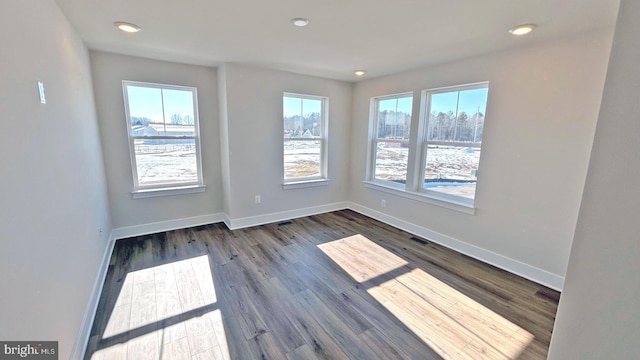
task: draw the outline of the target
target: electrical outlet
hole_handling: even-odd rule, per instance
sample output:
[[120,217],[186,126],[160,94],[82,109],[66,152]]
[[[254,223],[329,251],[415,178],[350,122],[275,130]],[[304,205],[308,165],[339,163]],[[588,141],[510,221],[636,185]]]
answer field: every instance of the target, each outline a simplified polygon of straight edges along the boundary
[[255,204],[260,204],[261,202],[261,196],[259,195],[255,195]]
[[381,207],[384,208],[386,207],[386,200],[382,199],[384,200],[381,200]]

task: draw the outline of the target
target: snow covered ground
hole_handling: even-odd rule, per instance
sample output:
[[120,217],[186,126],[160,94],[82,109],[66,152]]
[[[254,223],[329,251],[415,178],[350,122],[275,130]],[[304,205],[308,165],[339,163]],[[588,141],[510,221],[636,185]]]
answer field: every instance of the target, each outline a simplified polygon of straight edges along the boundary
[[143,186],[167,183],[180,182],[193,182],[197,181],[197,165],[195,147],[193,144],[172,144],[156,145],[136,144],[136,159],[139,185]]
[[301,177],[320,176],[320,155],[321,147],[319,141],[305,141],[292,140],[284,142],[284,170],[286,179]]
[[[475,188],[476,174],[479,163],[480,151],[476,149],[448,146],[430,146],[427,151],[427,158],[424,187],[430,190],[472,198],[475,194]],[[376,164],[375,175],[377,179],[402,182],[406,180],[408,156],[408,147],[388,146],[384,143],[379,143],[376,156]]]
[[[430,147],[427,152],[427,165],[425,175],[425,187],[431,190],[473,198],[475,191],[476,172],[478,167],[480,151],[467,148],[466,147]],[[172,182],[177,179],[182,182],[192,182],[197,180],[197,172],[195,148],[193,144],[174,144],[158,145],[136,144],[136,157],[139,181],[140,185],[152,185]],[[287,178],[315,176],[320,174],[320,143],[315,141],[286,141],[284,147],[284,169]],[[406,180],[408,153],[408,147],[388,146],[380,142],[377,152],[375,175],[377,179],[402,182]]]

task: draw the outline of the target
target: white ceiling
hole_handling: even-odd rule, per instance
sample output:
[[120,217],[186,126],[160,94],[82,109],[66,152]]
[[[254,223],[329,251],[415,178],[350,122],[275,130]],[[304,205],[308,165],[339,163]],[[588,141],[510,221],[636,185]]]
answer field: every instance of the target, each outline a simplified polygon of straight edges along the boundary
[[[354,69],[364,69],[368,71],[364,78],[370,78],[428,65],[455,60],[614,25],[620,0],[314,0],[56,0],[89,48],[111,52],[200,65],[215,66],[225,62],[245,63],[355,82]],[[523,23],[536,23],[538,27],[534,32],[524,37],[516,38],[507,32],[508,28]],[[143,28],[138,34],[126,34],[113,27],[113,21],[131,21]],[[289,19],[303,16],[311,21],[304,29],[293,26]]]

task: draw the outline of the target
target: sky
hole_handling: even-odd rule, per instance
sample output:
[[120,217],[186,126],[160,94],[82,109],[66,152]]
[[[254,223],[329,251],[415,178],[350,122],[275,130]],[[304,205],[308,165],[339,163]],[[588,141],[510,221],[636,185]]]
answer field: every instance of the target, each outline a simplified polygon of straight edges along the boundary
[[[488,90],[488,88],[475,89],[437,93],[433,94],[431,100],[431,113],[435,113],[453,111],[455,115],[457,113],[465,112],[470,116],[479,111],[485,115]],[[380,112],[385,111],[397,111],[409,114],[412,112],[412,96],[380,100],[378,104]],[[458,93],[460,96],[458,104]]]
[[406,113],[410,115],[412,112],[412,96],[406,96],[408,97],[394,98],[381,100],[378,102],[379,112],[387,111],[400,112]]
[[[454,114],[465,112],[470,116],[479,111],[484,115],[486,111],[486,105],[488,92],[488,88],[480,88],[460,91],[436,93],[431,96],[431,113],[435,113],[453,111]],[[458,93],[459,95],[459,103],[458,100]]]
[[131,117],[146,117],[151,119],[155,122],[162,122],[163,112],[163,99],[164,101],[164,111],[167,123],[171,123],[171,115],[175,114],[179,114],[183,117],[188,116],[194,117],[192,91],[143,87],[127,85],[127,93],[129,101],[129,109]]
[[[162,122],[163,108],[169,123],[172,114],[180,114],[184,117],[188,115],[194,118],[192,95],[191,91],[153,88],[127,85],[127,90],[129,101],[129,109],[131,117],[145,117],[150,118],[155,122]],[[433,94],[431,101],[431,113],[454,111],[454,113],[466,112],[469,116],[479,111],[484,114],[486,110],[486,104],[488,92],[488,88],[480,88],[461,91],[446,92]],[[286,96],[283,99],[283,107],[284,117],[291,117],[297,115],[307,116],[312,113],[321,113],[322,101],[318,99],[308,99]],[[412,110],[412,96],[398,98],[379,100],[379,111],[398,111],[411,114]]]
[[318,99],[306,99],[295,97],[285,96],[283,99],[283,109],[284,117],[290,117],[298,115],[306,116],[313,113],[321,113],[322,101]]

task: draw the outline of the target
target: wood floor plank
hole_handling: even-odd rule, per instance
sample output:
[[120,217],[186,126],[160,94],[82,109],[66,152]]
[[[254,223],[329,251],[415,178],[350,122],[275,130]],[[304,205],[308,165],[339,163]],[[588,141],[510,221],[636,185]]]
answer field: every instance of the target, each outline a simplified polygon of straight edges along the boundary
[[305,340],[314,355],[312,358],[323,359],[338,359],[347,358],[347,356],[336,341],[328,334],[307,309],[305,309],[277,278],[272,278],[266,281],[266,289],[269,294],[274,300],[281,304],[285,314],[296,326],[298,330]]
[[211,349],[217,346],[218,344],[214,329],[209,316],[206,315],[194,317],[185,321],[184,323],[186,330],[189,347],[194,355],[195,354]]
[[363,345],[362,341],[345,325],[337,315],[332,313],[320,299],[314,294],[312,290],[307,290],[294,295],[302,305],[315,319],[336,342],[341,345],[345,352],[354,358],[363,359],[381,359],[378,355],[369,348]]
[[338,315],[344,324],[356,334],[358,334],[368,329],[373,325],[359,312],[343,300],[344,292],[339,294],[335,294],[326,283],[322,281],[317,277],[318,273],[310,271],[302,264],[297,264],[292,267],[307,286],[308,289],[312,289],[315,295],[319,297],[330,310],[332,312]]
[[401,321],[375,299],[370,296],[365,290],[355,289],[343,294],[344,301],[351,303],[354,308],[361,313],[380,331],[405,354],[412,359],[426,359],[437,360],[441,358],[434,350],[427,345]]
[[251,359],[270,359],[277,360],[285,358],[285,351],[279,346],[278,342],[272,333],[268,332],[257,335],[251,339],[247,340],[252,353]]
[[366,331],[358,335],[361,340],[363,344],[371,349],[383,359],[411,359],[403,353],[401,350],[394,345],[377,329],[373,328]]
[[226,267],[221,267],[222,285],[227,287],[222,291],[221,296],[232,310],[232,315],[237,322],[238,320],[238,325],[244,335],[245,340],[256,336],[259,334],[267,331],[267,327],[262,317],[252,304],[248,300],[249,296],[243,289],[238,272],[232,271],[228,271]]
[[276,340],[285,353],[304,345],[304,340],[294,323],[285,314],[286,310],[283,306],[284,304],[269,294],[262,282],[257,282],[245,273],[244,282],[251,285],[246,289],[249,294],[248,298],[244,300],[251,302],[254,308],[259,312],[267,327],[271,333],[277,334]]
[[172,342],[162,343],[161,350],[161,354],[160,359],[173,360],[190,360],[192,358],[187,338],[182,338]]
[[310,360],[315,359],[317,358],[314,353],[310,346],[306,344],[294,350],[287,353],[286,356],[288,360]]
[[209,349],[205,351],[192,356],[190,360],[222,360],[226,359],[223,356],[221,351],[219,347]]
[[92,359],[97,360],[127,360],[128,343],[122,344],[115,344],[109,347],[105,348],[99,350],[94,353]]
[[[228,359],[225,356],[225,360],[233,360],[254,359],[254,356],[240,326],[241,322],[237,317],[229,317],[222,323],[217,324],[219,325],[223,325],[226,342],[226,350],[224,347],[224,343],[220,343],[223,356],[227,354],[230,355]],[[219,326],[215,328],[217,338],[220,339]]]
[[90,335],[85,359],[354,359],[546,359],[560,293],[431,242],[349,210],[342,210],[272,224],[231,231],[220,223],[118,240],[115,245]]

